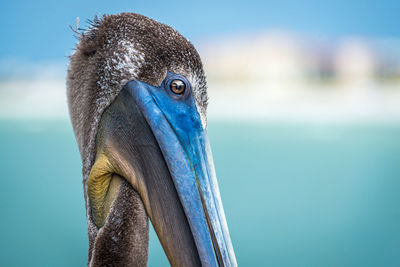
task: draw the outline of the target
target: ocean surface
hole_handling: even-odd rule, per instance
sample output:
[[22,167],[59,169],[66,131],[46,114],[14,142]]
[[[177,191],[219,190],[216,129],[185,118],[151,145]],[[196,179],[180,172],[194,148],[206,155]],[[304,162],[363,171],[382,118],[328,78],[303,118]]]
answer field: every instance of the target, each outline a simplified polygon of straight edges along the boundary
[[[380,124],[352,124],[321,125],[286,123],[210,121],[209,132],[223,202],[239,266],[400,266],[400,125]],[[87,262],[87,229],[81,180],[81,161],[69,121],[25,121],[0,120],[0,164],[1,168],[0,191],[0,266],[85,266]],[[169,266],[156,235],[151,231],[149,266]]]

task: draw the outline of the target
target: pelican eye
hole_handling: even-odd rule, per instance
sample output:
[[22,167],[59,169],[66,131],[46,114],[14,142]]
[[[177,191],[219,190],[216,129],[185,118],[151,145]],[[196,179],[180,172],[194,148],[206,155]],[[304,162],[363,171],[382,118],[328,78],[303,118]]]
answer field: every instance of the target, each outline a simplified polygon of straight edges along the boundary
[[180,95],[184,93],[186,88],[186,87],[185,83],[182,80],[176,79],[172,81],[171,82],[169,86],[170,90],[174,93]]

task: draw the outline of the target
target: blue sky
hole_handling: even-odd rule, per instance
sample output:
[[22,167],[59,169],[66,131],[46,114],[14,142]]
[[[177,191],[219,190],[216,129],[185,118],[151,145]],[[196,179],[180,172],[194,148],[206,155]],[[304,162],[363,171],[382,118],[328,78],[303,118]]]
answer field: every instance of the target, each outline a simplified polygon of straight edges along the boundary
[[356,35],[378,37],[400,37],[399,15],[400,1],[339,0],[333,1],[310,0],[300,1],[275,0],[271,1],[217,1],[213,0],[193,1],[105,1],[101,0],[93,1],[64,0],[54,1],[2,0],[0,7],[1,11],[0,21],[1,25],[0,60],[45,61],[58,61],[63,60],[71,53],[75,40],[68,26],[75,25],[76,16],[81,18],[81,26],[85,26],[84,20],[92,17],[96,14],[127,12],[135,12],[143,14],[174,27],[189,39],[196,40],[206,37],[229,33],[275,29],[281,29],[305,33],[320,36],[333,36]]

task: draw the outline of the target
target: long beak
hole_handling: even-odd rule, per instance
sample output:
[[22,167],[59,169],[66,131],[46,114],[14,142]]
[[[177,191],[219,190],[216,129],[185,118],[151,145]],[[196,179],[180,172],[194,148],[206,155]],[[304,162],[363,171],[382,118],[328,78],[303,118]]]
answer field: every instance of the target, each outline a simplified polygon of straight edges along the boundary
[[[108,169],[104,173],[114,173],[128,180],[141,197],[147,213],[151,220],[171,265],[176,266],[237,266],[217,183],[210,147],[206,131],[203,126],[190,87],[183,96],[176,96],[168,90],[166,84],[178,75],[169,73],[163,83],[158,87],[138,81],[130,81],[102,118],[100,134],[97,138],[98,142],[96,161],[104,162],[99,155],[106,155]],[[99,194],[98,187],[111,186],[113,182],[105,182],[92,170],[96,175],[89,182],[89,200],[96,205],[93,209],[95,222],[99,226],[104,223],[107,207],[107,193]],[[109,188],[103,191],[112,192]]]

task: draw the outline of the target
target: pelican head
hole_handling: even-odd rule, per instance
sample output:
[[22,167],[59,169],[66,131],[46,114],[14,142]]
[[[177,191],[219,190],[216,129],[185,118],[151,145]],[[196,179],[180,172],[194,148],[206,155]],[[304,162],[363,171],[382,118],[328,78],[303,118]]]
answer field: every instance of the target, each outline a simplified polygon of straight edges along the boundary
[[138,14],[123,13],[116,15],[108,15],[94,20],[90,28],[84,33],[79,35],[79,42],[70,60],[67,78],[67,93],[71,120],[83,162],[83,179],[89,237],[89,266],[143,266],[147,264],[148,252],[148,217],[172,266],[237,266],[221,201],[206,131],[207,86],[200,57],[191,43],[172,28]]

